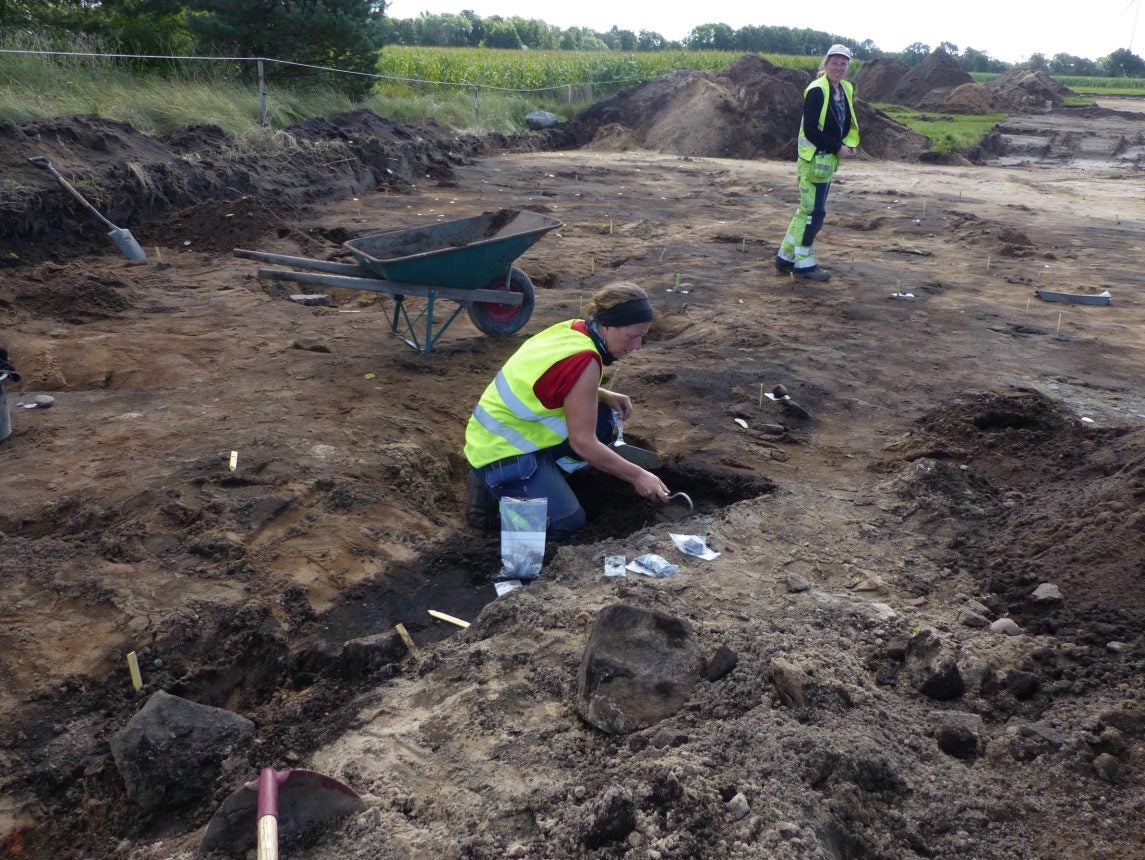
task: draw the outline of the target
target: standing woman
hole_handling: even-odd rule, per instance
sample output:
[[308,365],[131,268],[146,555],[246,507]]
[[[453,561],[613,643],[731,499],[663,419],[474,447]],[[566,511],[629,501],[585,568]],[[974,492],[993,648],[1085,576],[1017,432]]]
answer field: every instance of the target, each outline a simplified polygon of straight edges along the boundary
[[653,308],[644,290],[633,284],[619,281],[594,293],[584,319],[565,320],[530,337],[508,360],[483,393],[467,424],[464,452],[471,469],[468,482],[467,522],[475,528],[494,528],[498,520],[498,498],[547,498],[548,539],[561,541],[585,525],[585,513],[564,475],[586,465],[629,482],[640,497],[666,504],[669,491],[657,476],[624,458],[609,443],[614,432],[613,411],[627,420],[633,409],[630,397],[601,387],[603,367],[641,348],[653,320]]
[[821,64],[818,77],[805,89],[803,116],[798,141],[798,167],[799,205],[776,257],[776,268],[781,272],[816,281],[830,280],[830,273],[819,266],[812,250],[813,241],[824,222],[828,192],[840,158],[852,158],[857,154],[859,142],[858,124],[854,106],[853,84],[845,79],[852,55],[847,47],[837,44],[830,48]]

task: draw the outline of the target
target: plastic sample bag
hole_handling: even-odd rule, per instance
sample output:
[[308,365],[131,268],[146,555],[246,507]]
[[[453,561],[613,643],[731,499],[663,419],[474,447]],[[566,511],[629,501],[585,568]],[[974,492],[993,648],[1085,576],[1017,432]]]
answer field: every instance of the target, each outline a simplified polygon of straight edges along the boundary
[[527,580],[535,579],[540,575],[545,549],[547,521],[547,498],[533,499],[522,499],[502,497],[500,501],[501,529],[501,558],[502,564],[499,579]]

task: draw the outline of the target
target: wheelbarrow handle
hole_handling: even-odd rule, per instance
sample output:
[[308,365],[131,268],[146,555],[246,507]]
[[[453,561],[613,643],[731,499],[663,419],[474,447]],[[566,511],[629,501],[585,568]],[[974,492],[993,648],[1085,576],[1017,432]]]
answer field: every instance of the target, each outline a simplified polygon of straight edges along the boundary
[[36,166],[47,170],[70,195],[109,229],[113,231],[119,229],[103,215],[70,184],[58,171],[47,157],[41,156],[28,157],[29,162]]

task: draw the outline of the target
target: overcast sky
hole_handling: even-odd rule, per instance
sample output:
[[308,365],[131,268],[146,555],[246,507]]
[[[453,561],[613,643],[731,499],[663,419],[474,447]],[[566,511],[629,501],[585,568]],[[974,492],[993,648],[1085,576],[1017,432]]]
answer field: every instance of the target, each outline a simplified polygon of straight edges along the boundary
[[542,4],[533,0],[391,0],[386,14],[394,18],[416,18],[423,12],[452,15],[468,8],[483,18],[495,15],[540,20],[563,29],[575,26],[606,32],[614,26],[637,33],[647,29],[671,40],[681,41],[694,27],[708,23],[724,23],[736,30],[744,26],[784,26],[830,32],[860,41],[870,39],[883,51],[897,52],[918,41],[933,49],[946,40],[962,50],[971,47],[1004,62],[1018,62],[1039,51],[1049,58],[1060,52],[1096,60],[1124,47],[1140,56],[1145,54],[1145,20],[1138,20],[1139,7],[1145,0],[1089,0],[1085,3],[1029,2],[1025,0],[948,0],[940,3],[891,0],[868,2],[827,0],[805,3],[750,4],[740,0],[709,0],[700,3],[677,0],[567,0]]

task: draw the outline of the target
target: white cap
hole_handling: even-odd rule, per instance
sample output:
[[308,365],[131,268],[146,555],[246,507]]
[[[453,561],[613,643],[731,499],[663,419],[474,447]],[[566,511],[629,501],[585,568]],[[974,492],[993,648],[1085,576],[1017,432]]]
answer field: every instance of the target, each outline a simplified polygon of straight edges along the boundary
[[852,58],[851,50],[842,44],[833,44],[828,50],[826,56],[829,57],[833,55],[841,55],[850,61]]

